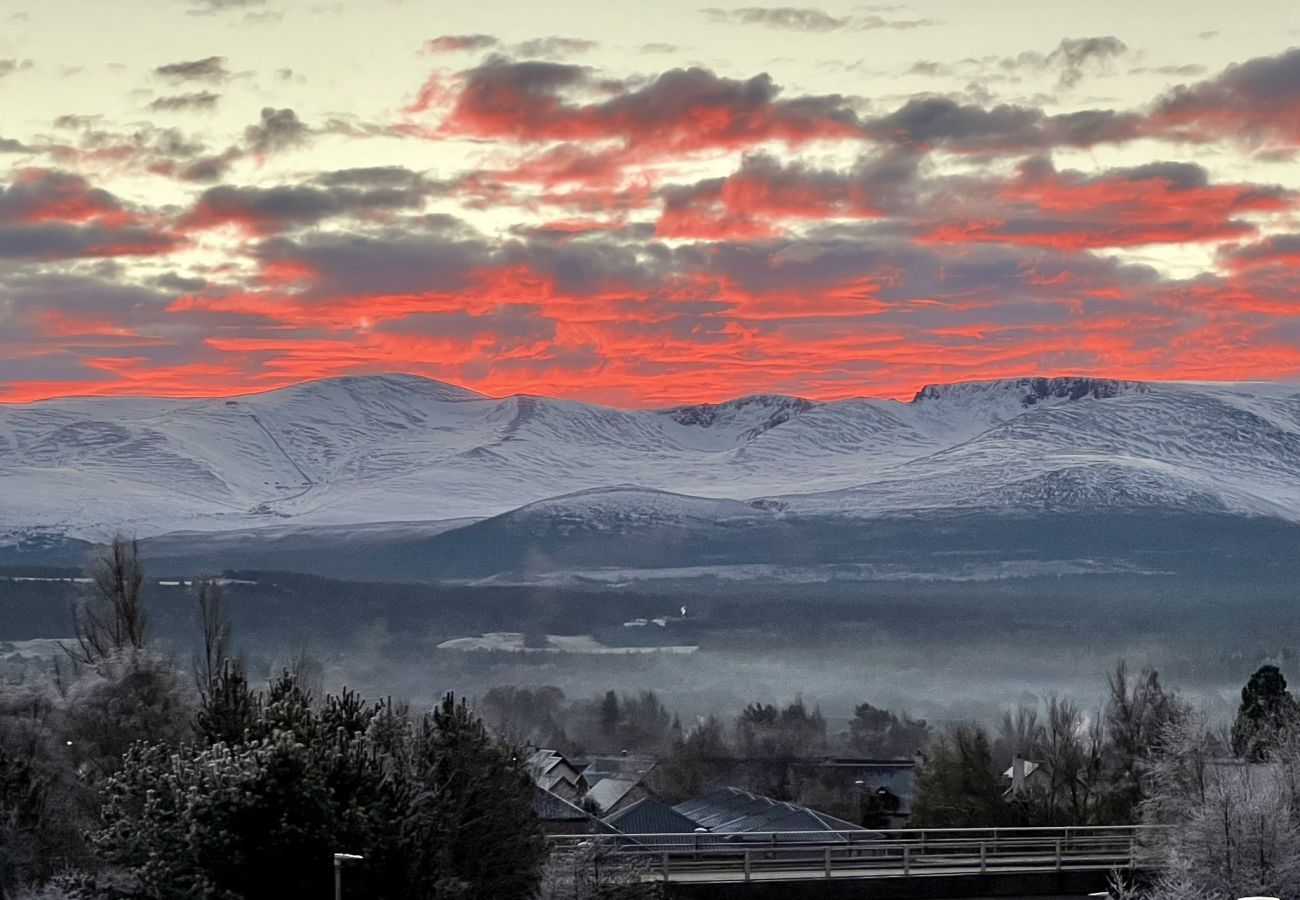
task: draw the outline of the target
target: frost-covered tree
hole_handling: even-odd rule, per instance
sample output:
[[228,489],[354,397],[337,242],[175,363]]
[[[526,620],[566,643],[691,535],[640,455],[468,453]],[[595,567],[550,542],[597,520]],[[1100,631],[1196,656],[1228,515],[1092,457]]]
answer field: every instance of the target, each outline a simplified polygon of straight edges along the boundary
[[281,900],[285,897],[328,895],[333,851],[359,853],[366,858],[349,869],[347,884],[351,896],[480,900],[532,896],[547,849],[531,807],[532,787],[513,749],[496,743],[469,710],[448,697],[437,710],[417,718],[390,704],[367,704],[350,691],[316,704],[287,672],[252,704],[253,718],[238,741],[190,745],[177,750],[161,744],[137,743],[104,791],[103,826],[94,841],[104,859],[128,873],[142,896]]
[[1160,751],[1151,762],[1150,795],[1143,806],[1147,823],[1167,827],[1153,833],[1148,850],[1159,877],[1148,895],[1149,900],[1175,900],[1266,895],[1288,900],[1300,900],[1300,827],[1291,771],[1300,771],[1300,754],[1274,753],[1267,762],[1253,763],[1223,759],[1224,751],[1199,718],[1190,716],[1167,726]]

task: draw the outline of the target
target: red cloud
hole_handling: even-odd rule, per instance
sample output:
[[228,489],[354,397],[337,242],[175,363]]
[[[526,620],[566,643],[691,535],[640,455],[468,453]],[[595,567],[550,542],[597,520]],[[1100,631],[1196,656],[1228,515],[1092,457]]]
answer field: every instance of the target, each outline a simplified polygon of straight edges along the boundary
[[1148,116],[1147,131],[1153,135],[1199,141],[1229,139],[1242,140],[1248,143],[1300,148],[1300,48],[1293,48],[1277,56],[1258,58],[1230,66],[1214,78],[1178,88],[1159,98]]
[[687,188],[667,188],[664,209],[656,225],[656,235],[663,237],[715,240],[766,237],[779,233],[778,221],[791,219],[876,218],[884,214],[873,201],[871,179],[863,176],[871,170],[866,167],[846,173],[814,170],[799,164],[784,165],[771,157],[759,155],[746,158],[740,170],[724,179],[712,179]]
[[[779,87],[765,74],[742,81],[721,77],[702,67],[666,71],[644,85],[599,80],[586,67],[546,62],[518,62],[498,57],[464,73],[438,133],[529,142],[619,140],[628,154],[641,158],[706,150],[745,148],[768,140],[796,144],[818,139],[861,139],[863,135],[856,115],[846,100],[835,95],[781,99]],[[429,107],[416,103],[415,112]]]
[[1289,191],[1246,184],[1209,184],[1203,169],[1188,164],[1160,163],[1085,176],[1077,172],[1059,172],[1040,160],[1023,167],[1018,178],[994,187],[991,195],[965,203],[965,207],[979,212],[978,217],[959,216],[925,229],[920,240],[943,243],[995,242],[1074,250],[1092,248],[1230,240],[1254,234],[1258,226],[1237,217],[1242,215],[1280,212],[1292,207],[1296,197]]

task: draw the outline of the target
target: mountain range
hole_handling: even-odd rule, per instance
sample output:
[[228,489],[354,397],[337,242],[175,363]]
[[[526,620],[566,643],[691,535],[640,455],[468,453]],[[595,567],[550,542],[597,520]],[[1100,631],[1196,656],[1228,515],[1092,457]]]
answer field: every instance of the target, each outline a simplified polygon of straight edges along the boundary
[[860,398],[822,402],[774,394],[650,410],[625,410],[529,395],[495,398],[411,375],[339,377],[259,394],[216,399],[68,398],[0,406],[0,563],[64,561],[117,530],[138,534],[156,556],[195,566],[272,567],[398,578],[700,577],[1001,577],[1019,572],[1162,571],[1150,554],[1164,540],[1189,553],[1224,540],[1240,548],[1285,547],[1300,527],[1300,386],[1269,383],[1169,383],[1073,377],[1016,379],[925,386],[909,401]]

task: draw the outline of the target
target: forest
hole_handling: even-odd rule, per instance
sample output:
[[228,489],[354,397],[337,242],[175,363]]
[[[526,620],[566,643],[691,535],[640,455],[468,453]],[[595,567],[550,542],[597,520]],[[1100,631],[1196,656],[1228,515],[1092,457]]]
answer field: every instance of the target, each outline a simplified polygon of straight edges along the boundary
[[[468,700],[448,693],[428,706],[322,688],[321,666],[303,652],[283,659],[266,679],[251,673],[223,585],[198,579],[186,594],[197,650],[188,660],[155,644],[143,595],[144,566],[135,542],[119,538],[94,557],[71,615],[71,633],[48,670],[10,670],[0,688],[0,891],[5,898],[280,898],[328,891],[333,852],[363,857],[348,869],[346,896],[451,898],[651,896],[653,886],[556,880],[548,875],[548,845],[532,806],[532,784],[521,762],[530,747],[547,747],[572,756],[631,753],[657,760],[653,790],[671,803],[725,784],[812,807],[870,828],[886,827],[887,811],[809,770],[808,762],[838,757],[909,760],[916,764],[911,827],[1173,824],[1146,848],[1158,876],[1152,884],[1114,886],[1122,896],[1167,900],[1261,893],[1292,899],[1300,864],[1300,710],[1278,666],[1264,664],[1245,683],[1235,720],[1221,723],[1164,683],[1157,672],[1116,662],[1095,707],[1057,696],[1006,708],[996,719],[973,717],[936,724],[862,699],[842,728],[801,697],[780,704],[755,700],[729,714],[682,715],[653,690],[597,690],[573,698],[546,684],[498,685]],[[1016,758],[1034,762],[1038,775],[1021,790],[1009,792],[1004,772]]]

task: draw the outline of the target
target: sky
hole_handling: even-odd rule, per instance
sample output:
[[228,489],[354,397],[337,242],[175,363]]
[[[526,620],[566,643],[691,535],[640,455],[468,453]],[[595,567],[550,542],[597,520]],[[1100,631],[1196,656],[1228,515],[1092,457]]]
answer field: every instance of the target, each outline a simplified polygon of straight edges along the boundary
[[230,395],[341,375],[407,371],[497,395],[525,392],[635,408],[775,392],[818,398],[909,396],[926,383],[1041,375],[1193,380],[1300,380],[1300,16],[1289,2],[928,2],[799,6],[710,5],[720,0],[502,2],[498,0],[0,0],[0,403],[79,394]]

